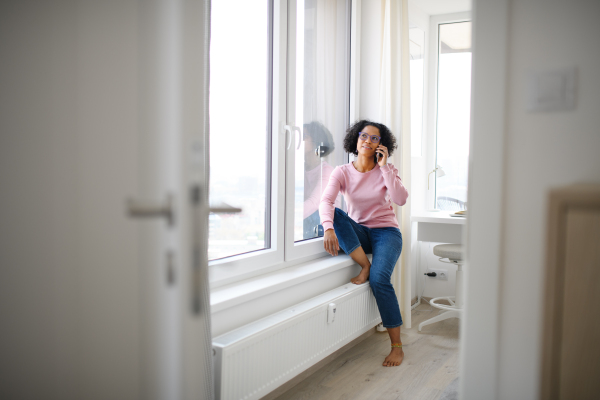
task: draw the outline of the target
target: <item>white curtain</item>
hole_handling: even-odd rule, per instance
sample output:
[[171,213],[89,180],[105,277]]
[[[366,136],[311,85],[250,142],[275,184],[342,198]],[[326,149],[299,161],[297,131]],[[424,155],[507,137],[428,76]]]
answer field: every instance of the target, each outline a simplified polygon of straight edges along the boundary
[[410,93],[408,0],[382,0],[382,46],[380,72],[379,99],[380,121],[389,127],[395,133],[398,144],[398,148],[391,158],[390,162],[397,166],[404,185],[410,194],[406,204],[401,207],[394,206],[403,238],[403,249],[392,279],[399,302],[405,328],[411,328],[411,297],[410,256],[411,226],[410,222],[411,206],[411,175]]

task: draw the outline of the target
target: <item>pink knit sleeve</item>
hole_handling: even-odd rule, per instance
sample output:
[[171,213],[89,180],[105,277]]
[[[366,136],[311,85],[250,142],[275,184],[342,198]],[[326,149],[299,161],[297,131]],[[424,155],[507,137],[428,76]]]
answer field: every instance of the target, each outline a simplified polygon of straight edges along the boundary
[[408,192],[402,183],[401,179],[398,175],[398,170],[393,165],[388,163],[387,165],[381,168],[383,178],[389,194],[390,194],[391,200],[396,204],[400,206],[404,205],[409,195]]
[[322,195],[319,207],[320,218],[324,231],[331,229],[333,229],[333,221],[335,209],[335,203],[341,188],[341,181],[342,176],[340,168],[335,168],[331,175],[328,183]]

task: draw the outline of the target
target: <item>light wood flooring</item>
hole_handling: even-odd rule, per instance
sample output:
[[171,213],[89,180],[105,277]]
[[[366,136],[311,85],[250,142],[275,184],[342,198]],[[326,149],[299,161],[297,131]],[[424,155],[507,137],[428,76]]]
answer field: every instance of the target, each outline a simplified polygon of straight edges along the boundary
[[458,334],[459,320],[454,318],[423,327],[423,332],[418,332],[418,324],[438,314],[439,310],[431,308],[426,302],[412,311],[412,329],[402,329],[401,335],[405,357],[400,367],[385,367],[381,365],[390,350],[390,343],[387,332],[379,332],[365,338],[357,344],[346,349],[291,388],[277,397],[278,400],[288,400],[383,399],[406,399],[415,400],[426,399],[437,400],[445,389],[458,375]]

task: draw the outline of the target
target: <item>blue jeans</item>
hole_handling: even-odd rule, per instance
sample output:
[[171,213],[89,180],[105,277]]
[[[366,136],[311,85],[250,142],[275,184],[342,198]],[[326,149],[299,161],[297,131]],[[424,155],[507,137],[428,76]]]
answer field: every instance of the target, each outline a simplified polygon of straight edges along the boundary
[[349,217],[347,213],[335,207],[333,226],[341,249],[348,255],[361,246],[366,254],[373,254],[369,278],[369,282],[377,303],[384,327],[393,328],[403,325],[398,301],[393,287],[391,283],[391,276],[402,249],[402,236],[400,230],[394,227],[374,228],[369,228],[357,223]]

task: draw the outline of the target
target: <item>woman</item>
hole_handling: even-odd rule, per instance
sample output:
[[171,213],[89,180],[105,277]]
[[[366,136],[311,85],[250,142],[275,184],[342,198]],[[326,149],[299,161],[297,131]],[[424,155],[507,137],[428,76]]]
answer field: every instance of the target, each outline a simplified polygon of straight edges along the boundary
[[[395,265],[400,255],[402,247],[402,238],[391,201],[401,206],[405,204],[408,194],[397,174],[397,169],[386,161],[396,147],[395,137],[385,125],[365,120],[357,122],[348,129],[344,142],[344,150],[357,156],[356,161],[335,168],[330,177],[329,182],[322,196],[319,208],[321,220],[324,230],[324,249],[333,256],[337,255],[340,248],[362,267],[362,271],[350,281],[356,285],[369,281],[379,309],[383,324],[387,329],[391,340],[392,352],[384,359],[383,366],[400,366],[404,356],[400,335],[402,320],[396,295],[390,280]],[[348,207],[348,214],[333,205],[340,190],[344,194]],[[366,254],[373,254],[371,265]]]

